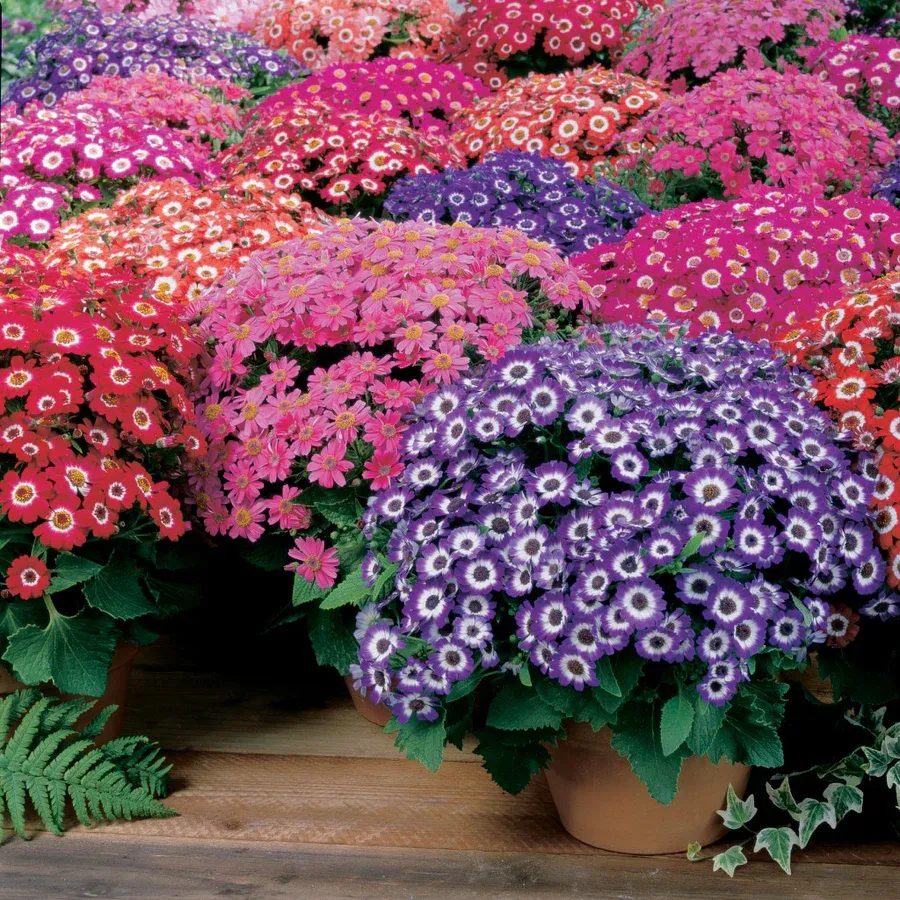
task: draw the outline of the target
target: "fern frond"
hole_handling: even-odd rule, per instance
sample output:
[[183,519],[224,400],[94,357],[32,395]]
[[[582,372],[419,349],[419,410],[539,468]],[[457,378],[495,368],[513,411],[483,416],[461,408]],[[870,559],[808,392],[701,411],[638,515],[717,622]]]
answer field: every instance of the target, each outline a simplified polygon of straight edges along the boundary
[[[124,737],[98,749],[93,740],[101,729],[91,722],[79,732],[74,729],[76,720],[94,704],[81,701],[59,701],[44,697],[35,691],[22,691],[0,702],[0,828],[10,827],[19,836],[26,837],[26,815],[29,805],[45,827],[55,833],[62,834],[67,801],[78,821],[85,825],[122,818],[164,817],[176,814],[156,799],[165,795],[166,777],[171,768],[160,755],[160,748],[144,737]],[[99,717],[104,724],[110,713],[105,711]]]

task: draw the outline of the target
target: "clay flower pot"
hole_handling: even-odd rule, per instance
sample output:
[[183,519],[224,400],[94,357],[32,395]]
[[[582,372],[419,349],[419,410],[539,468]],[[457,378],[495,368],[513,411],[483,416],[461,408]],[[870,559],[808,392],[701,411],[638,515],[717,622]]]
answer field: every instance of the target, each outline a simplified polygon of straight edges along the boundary
[[715,842],[727,832],[716,810],[724,808],[727,789],[730,783],[740,797],[745,792],[751,767],[724,762],[716,766],[706,757],[690,757],[684,760],[677,795],[671,804],[665,806],[652,799],[643,783],[633,772],[628,761],[611,747],[612,733],[607,727],[595,733],[587,723],[569,723],[566,739],[553,750],[553,762],[546,774],[552,796],[563,825],[577,840],[602,849],[635,854],[683,853],[691,841],[698,841],[704,845]]
[[354,706],[361,715],[370,722],[382,728],[387,725],[391,717],[391,712],[385,705],[372,703],[353,688],[353,679],[349,676],[345,676],[344,680]]
[[[114,704],[119,708],[111,715],[96,741],[98,745],[107,743],[120,735],[124,718],[129,682],[133,664],[139,649],[135,644],[120,643],[111,662],[106,691],[100,698],[87,698],[98,700],[96,707],[76,722],[76,727],[81,727],[105,707]],[[0,696],[24,689],[28,687],[15,679],[4,667],[0,664]],[[51,685],[40,685],[40,689],[49,695],[60,696],[60,692]],[[72,695],[64,695],[67,699],[71,699]]]

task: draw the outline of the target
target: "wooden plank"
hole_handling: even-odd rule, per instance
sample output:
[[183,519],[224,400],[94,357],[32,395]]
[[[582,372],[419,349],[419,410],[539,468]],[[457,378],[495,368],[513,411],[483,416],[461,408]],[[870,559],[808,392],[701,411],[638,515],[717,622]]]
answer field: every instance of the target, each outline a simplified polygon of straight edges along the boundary
[[[304,702],[296,687],[287,682],[272,684],[258,681],[249,684],[231,674],[187,671],[161,671],[141,666],[133,672],[124,727],[125,733],[146,734],[169,750],[309,756],[329,756],[396,759],[398,755],[392,737],[365,720],[356,712],[341,684],[342,693],[312,706]],[[448,761],[482,762],[472,752],[472,740],[462,752],[451,746],[445,754]]]
[[692,864],[678,857],[632,857],[623,855],[549,856],[538,854],[428,852],[300,844],[145,840],[135,841],[104,835],[82,834],[60,840],[44,835],[29,846],[21,842],[3,847],[0,900],[72,900],[101,896],[124,900],[209,900],[216,897],[242,897],[251,900],[534,900],[718,900],[762,900],[789,897],[804,900],[844,897],[856,900],[884,900],[900,893],[900,869],[846,864],[796,865],[791,879],[770,863],[752,863],[731,880],[710,871],[709,864]]

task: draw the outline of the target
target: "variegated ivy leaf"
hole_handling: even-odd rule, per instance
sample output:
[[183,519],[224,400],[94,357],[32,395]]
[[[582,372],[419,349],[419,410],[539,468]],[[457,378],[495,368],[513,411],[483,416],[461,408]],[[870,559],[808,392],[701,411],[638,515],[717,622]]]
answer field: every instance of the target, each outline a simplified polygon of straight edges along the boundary
[[733,787],[729,784],[726,800],[726,809],[717,811],[727,828],[734,830],[742,827],[754,817],[756,813],[755,801],[752,794],[745,800],[741,800],[736,794]]
[[900,759],[900,734],[896,735],[890,735],[886,736],[882,744],[882,750],[892,758],[895,759]]
[[871,747],[863,747],[862,749],[867,761],[866,769],[869,776],[875,778],[883,777],[886,773],[892,761],[891,757],[886,753],[879,749]]
[[886,774],[886,782],[888,787],[900,788],[900,762],[893,764]]
[[799,821],[801,814],[800,808],[792,794],[788,777],[785,777],[778,787],[774,789],[770,782],[766,784],[766,788],[769,798],[774,806],[789,813],[794,818]]
[[694,841],[689,844],[687,848],[686,855],[688,860],[694,862],[702,860],[702,845],[698,842]]
[[738,867],[747,864],[747,859],[740,845],[734,845],[724,852],[716,855],[713,859],[713,871],[723,870],[729,877],[733,877],[735,871]]
[[789,875],[791,874],[791,856],[792,848],[800,842],[795,831],[788,827],[774,828],[770,827],[761,830],[757,836],[754,848],[754,853],[765,849],[774,861]]
[[837,827],[837,819],[835,809],[831,802],[807,798],[800,802],[801,817],[799,821],[799,845],[801,849],[807,846],[817,828],[823,824],[828,824],[833,829]]
[[833,805],[838,823],[851,811],[861,813],[863,808],[863,792],[857,787],[853,785],[840,783],[832,783],[824,790],[824,798]]

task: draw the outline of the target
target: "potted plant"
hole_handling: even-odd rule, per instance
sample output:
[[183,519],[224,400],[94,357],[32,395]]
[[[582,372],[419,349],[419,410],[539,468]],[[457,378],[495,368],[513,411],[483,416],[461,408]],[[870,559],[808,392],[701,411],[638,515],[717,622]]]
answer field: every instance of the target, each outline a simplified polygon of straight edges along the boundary
[[775,768],[783,762],[779,733],[786,690],[778,675],[801,665],[810,644],[827,638],[837,604],[853,604],[864,572],[846,558],[847,581],[831,579],[817,551],[824,528],[841,530],[864,517],[872,482],[850,470],[851,458],[831,436],[830,418],[797,396],[812,377],[788,369],[770,348],[717,332],[694,337],[616,325],[585,330],[579,341],[547,341],[510,351],[501,361],[432,395],[402,437],[403,472],[395,485],[373,496],[365,523],[370,547],[362,571],[376,599],[359,613],[369,623],[359,643],[357,677],[370,698],[390,706],[397,745],[433,769],[440,765],[444,742],[460,743],[471,726],[475,687],[491,694],[485,725],[475,731],[485,766],[499,786],[515,793],[544,767],[563,823],[576,837],[594,845],[632,852],[672,852],[693,838],[709,843],[723,832],[716,815],[730,783],[739,795],[752,765]]
[[365,548],[359,525],[371,489],[391,485],[403,469],[399,443],[405,428],[404,413],[440,385],[452,382],[474,362],[501,357],[509,348],[573,321],[577,312],[591,309],[592,293],[557,252],[514,231],[424,224],[341,220],[314,234],[257,254],[236,275],[225,279],[193,306],[199,337],[207,343],[204,379],[193,394],[198,425],[209,442],[209,450],[188,464],[189,488],[200,519],[211,534],[241,539],[242,553],[266,569],[295,571],[292,617],[305,616],[317,659],[346,676],[355,657],[355,606],[368,592],[359,569]]
[[97,283],[68,278],[64,271],[43,269],[38,258],[24,251],[2,259],[3,301],[0,310],[0,516],[0,563],[5,577],[0,602],[0,691],[7,693],[22,685],[53,684],[61,693],[103,698],[121,709],[108,723],[103,737],[110,737],[120,721],[130,665],[138,645],[152,641],[151,620],[177,611],[192,599],[189,557],[173,543],[186,531],[180,506],[166,483],[177,470],[179,448],[192,453],[205,449],[201,435],[184,422],[190,408],[182,382],[197,348],[174,311],[158,301],[150,301],[113,278]]

